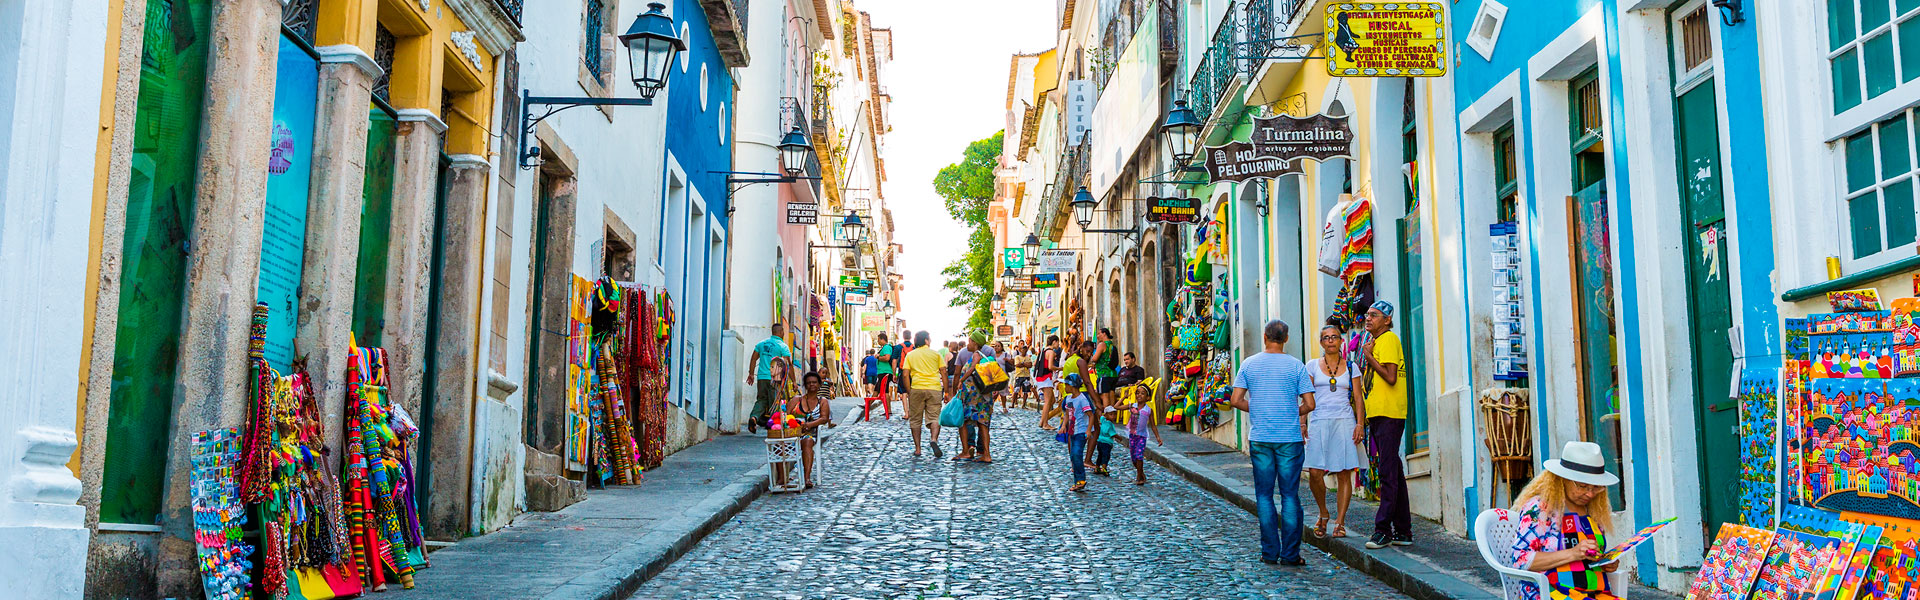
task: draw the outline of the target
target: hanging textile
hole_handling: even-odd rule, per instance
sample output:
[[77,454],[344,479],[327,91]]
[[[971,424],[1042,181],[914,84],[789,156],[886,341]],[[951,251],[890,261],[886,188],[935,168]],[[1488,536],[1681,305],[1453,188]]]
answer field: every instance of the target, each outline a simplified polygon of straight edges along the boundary
[[412,450],[419,431],[404,409],[390,400],[387,360],[384,349],[355,347],[349,356],[345,483],[347,494],[342,504],[348,519],[349,544],[352,548],[355,571],[363,585],[382,592],[390,577],[408,589],[413,587],[412,573],[427,566],[422,537],[413,498]]
[[629,395],[634,388],[623,380],[619,363],[623,353],[621,318],[619,314],[631,304],[627,294],[609,278],[596,282],[592,317],[597,374],[596,400],[600,419],[606,426],[596,428],[606,439],[607,453],[599,463],[602,480],[619,485],[633,485],[639,481],[638,450],[633,433],[633,424],[629,416]]
[[635,422],[634,436],[637,454],[636,467],[643,469],[658,466],[664,456],[664,438],[666,423],[665,404],[669,386],[667,351],[662,325],[662,301],[667,297],[663,291],[655,295],[638,286],[629,285],[622,290],[630,300],[621,313],[622,343],[629,367],[623,372],[630,395],[631,420]]

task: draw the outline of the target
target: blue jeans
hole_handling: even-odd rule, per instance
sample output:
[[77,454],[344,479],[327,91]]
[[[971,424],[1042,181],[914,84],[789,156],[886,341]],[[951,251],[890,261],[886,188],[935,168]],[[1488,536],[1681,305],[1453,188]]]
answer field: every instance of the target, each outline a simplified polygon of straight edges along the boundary
[[1068,446],[1069,454],[1073,475],[1073,483],[1086,482],[1086,474],[1083,459],[1086,450],[1087,434],[1082,433],[1069,435]]
[[[1263,559],[1291,562],[1301,560],[1300,547],[1303,531],[1303,512],[1299,496],[1299,484],[1304,458],[1304,442],[1275,443],[1271,442],[1251,442],[1249,452],[1254,473],[1254,480],[1260,526],[1261,551]],[[1276,510],[1273,497],[1277,486],[1282,502],[1280,510]]]

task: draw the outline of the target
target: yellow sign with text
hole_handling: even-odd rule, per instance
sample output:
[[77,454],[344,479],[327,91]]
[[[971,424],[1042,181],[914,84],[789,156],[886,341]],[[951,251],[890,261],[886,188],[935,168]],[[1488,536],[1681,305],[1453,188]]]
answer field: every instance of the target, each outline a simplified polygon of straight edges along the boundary
[[1446,74],[1449,58],[1444,4],[1435,2],[1419,3],[1342,3],[1330,4],[1326,10],[1324,40],[1329,74],[1338,77],[1436,77]]

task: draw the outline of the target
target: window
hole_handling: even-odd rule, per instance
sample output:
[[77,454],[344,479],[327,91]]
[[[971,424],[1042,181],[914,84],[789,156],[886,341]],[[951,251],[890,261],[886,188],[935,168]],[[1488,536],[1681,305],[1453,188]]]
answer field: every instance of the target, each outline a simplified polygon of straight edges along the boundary
[[1682,11],[1673,22],[1674,68],[1675,80],[1679,87],[1687,86],[1711,70],[1714,51],[1707,5],[1702,2]]
[[605,81],[607,75],[603,59],[603,46],[602,31],[605,20],[605,9],[604,0],[587,0],[585,6],[583,49],[583,59],[585,67],[595,80]]
[[374,83],[372,91],[373,95],[383,101],[390,101],[389,92],[391,76],[395,61],[396,37],[384,26],[376,25],[373,59],[382,70]]
[[1581,190],[1605,180],[1604,130],[1601,112],[1603,103],[1596,65],[1569,82],[1570,137],[1573,141],[1571,150],[1574,158],[1574,190]]
[[1505,6],[1493,0],[1483,0],[1467,40],[1468,45],[1484,58],[1490,61],[1508,10]]
[[1512,123],[1508,123],[1494,133],[1494,153],[1496,209],[1498,223],[1517,222],[1517,204],[1518,194],[1515,134]]
[[1842,113],[1920,76],[1920,17],[1920,0],[1826,0],[1827,10],[1830,72],[1835,114]]
[[1916,241],[1915,179],[1913,125],[1916,110],[1909,108],[1845,139],[1841,145],[1845,156],[1844,185],[1846,210],[1849,216],[1853,258],[1861,258],[1912,244]]

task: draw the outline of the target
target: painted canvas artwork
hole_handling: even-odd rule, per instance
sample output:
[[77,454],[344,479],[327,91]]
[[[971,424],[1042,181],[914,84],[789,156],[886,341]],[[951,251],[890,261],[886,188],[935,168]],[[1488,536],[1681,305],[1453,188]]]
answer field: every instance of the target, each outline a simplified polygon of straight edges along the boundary
[[1902,600],[1910,595],[1912,583],[1920,573],[1916,573],[1920,568],[1916,563],[1916,546],[1912,540],[1884,544],[1875,550],[1868,564],[1868,571],[1856,597],[1860,600]]
[[567,429],[566,460],[570,470],[585,471],[589,461],[593,435],[589,404],[593,388],[590,379],[592,375],[589,330],[588,303],[592,289],[590,281],[574,275],[569,304],[569,325],[566,362],[566,415]]
[[1780,396],[1784,422],[1781,428],[1782,457],[1784,461],[1782,492],[1784,503],[1811,507],[1812,499],[1805,484],[1804,450],[1806,445],[1804,424],[1805,420],[1806,391],[1810,380],[1807,376],[1806,361],[1788,357],[1783,362]]
[[1880,549],[1883,529],[1878,526],[1864,526],[1855,542],[1850,559],[1843,562],[1836,560],[1830,575],[1834,577],[1835,584],[1830,595],[1823,592],[1818,598],[1822,600],[1851,600],[1858,598],[1862,587],[1868,579],[1869,565],[1876,552]]
[[1743,524],[1764,528],[1773,527],[1778,488],[1778,395],[1780,371],[1773,369],[1748,369],[1743,372],[1738,389],[1739,425],[1738,433],[1741,440],[1740,513]]
[[1777,531],[1753,588],[1752,600],[1791,600],[1805,597],[1811,594],[1818,579],[1826,573],[1840,545],[1840,540],[1822,534],[1796,531],[1782,527]]
[[1722,526],[1716,539],[1687,593],[1686,600],[1741,600],[1747,597],[1770,547],[1774,533],[1769,530],[1729,523]]
[[1805,484],[1816,506],[1833,510],[1859,512],[1909,519],[1920,518],[1920,425],[1920,379],[1867,380],[1814,379],[1808,396],[1805,413]]

